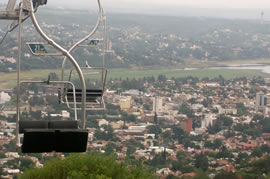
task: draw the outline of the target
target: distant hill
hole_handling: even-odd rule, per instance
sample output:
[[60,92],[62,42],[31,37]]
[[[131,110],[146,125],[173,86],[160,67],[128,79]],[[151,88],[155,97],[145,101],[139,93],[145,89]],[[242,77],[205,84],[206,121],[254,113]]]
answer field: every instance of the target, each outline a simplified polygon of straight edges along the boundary
[[[223,19],[200,17],[185,17],[167,16],[147,15],[107,13],[108,27],[108,37],[112,42],[112,53],[106,55],[106,66],[113,68],[136,66],[175,66],[188,64],[191,61],[220,61],[248,59],[269,58],[270,46],[270,23],[266,22],[263,25],[259,19],[255,20]],[[62,10],[56,9],[40,8],[37,14],[40,24],[49,35],[58,42],[68,48],[75,42],[87,34],[93,27],[97,18],[97,14],[93,11]],[[45,57],[27,56],[30,52],[24,44],[23,49],[23,53],[22,69],[25,70],[36,68],[50,68],[61,67],[62,58],[56,57]],[[87,48],[81,47],[75,50],[73,54],[82,66],[84,66],[86,59],[91,66],[100,66],[101,63],[100,50],[101,45],[96,48]],[[16,58],[16,44],[17,34],[12,32],[0,47],[0,56]],[[24,43],[28,41],[42,41],[28,21],[24,23],[23,34]],[[4,71],[11,68],[15,68],[17,64],[11,64],[0,58],[0,71]],[[4,34],[7,29],[7,22],[0,22],[0,38]],[[94,38],[103,38],[100,31]]]

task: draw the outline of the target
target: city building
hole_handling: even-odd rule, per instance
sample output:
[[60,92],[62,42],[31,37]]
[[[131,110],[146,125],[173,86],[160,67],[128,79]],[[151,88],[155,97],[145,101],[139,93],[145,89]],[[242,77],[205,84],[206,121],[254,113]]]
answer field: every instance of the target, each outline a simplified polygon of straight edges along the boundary
[[130,96],[121,96],[120,101],[120,109],[125,111],[126,110],[131,108],[132,106],[132,97]]
[[163,107],[163,98],[158,96],[154,97],[153,98],[153,113],[157,113],[161,112],[161,111]]
[[201,120],[201,128],[205,129],[208,128],[208,127],[213,125],[213,121],[216,119],[214,115],[210,114],[205,114],[204,118]]
[[256,111],[265,111],[267,104],[267,96],[262,92],[257,92],[256,95],[256,104],[255,102]]
[[0,104],[3,104],[10,101],[11,98],[9,94],[2,91],[0,94]]
[[183,129],[187,132],[191,132],[192,130],[192,128],[193,122],[191,118],[186,118],[185,120],[181,122],[181,125]]

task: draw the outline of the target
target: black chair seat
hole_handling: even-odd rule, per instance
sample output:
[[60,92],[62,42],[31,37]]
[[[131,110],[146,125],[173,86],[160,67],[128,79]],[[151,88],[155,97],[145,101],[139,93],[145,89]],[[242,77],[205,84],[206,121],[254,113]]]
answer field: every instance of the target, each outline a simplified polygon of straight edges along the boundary
[[24,136],[22,146],[22,153],[35,153],[52,152],[54,147],[52,143],[53,140],[54,142],[54,133],[56,133],[52,130],[42,129],[30,129],[32,130],[27,130],[24,132]]
[[52,151],[61,152],[85,152],[87,148],[88,132],[87,130],[73,129],[52,130],[50,129],[30,129],[25,131],[22,146],[22,153],[33,153],[54,152]]
[[85,152],[87,148],[88,132],[87,130],[61,130],[55,132],[55,137],[56,141],[55,150],[57,152]]
[[77,121],[61,121],[19,121],[19,129],[20,133],[24,133],[24,136],[22,144],[22,153],[39,153],[56,151],[57,152],[85,152],[87,147],[88,134],[87,130],[78,129],[78,125]]

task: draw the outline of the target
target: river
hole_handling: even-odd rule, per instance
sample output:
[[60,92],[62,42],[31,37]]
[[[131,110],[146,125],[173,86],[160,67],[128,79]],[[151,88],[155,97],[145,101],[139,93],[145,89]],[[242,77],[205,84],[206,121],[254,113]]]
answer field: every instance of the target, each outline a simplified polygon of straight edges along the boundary
[[240,65],[231,65],[224,67],[212,67],[208,69],[236,69],[249,70],[247,69],[252,70],[259,70],[265,73],[269,73],[270,75],[270,66],[268,63],[267,65],[261,64],[244,64]]

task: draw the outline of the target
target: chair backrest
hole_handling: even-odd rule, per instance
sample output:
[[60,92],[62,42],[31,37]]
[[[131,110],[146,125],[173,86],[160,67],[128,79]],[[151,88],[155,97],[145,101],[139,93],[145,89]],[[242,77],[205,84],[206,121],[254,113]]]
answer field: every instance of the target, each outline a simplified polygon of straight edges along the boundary
[[78,122],[73,120],[71,122],[71,120],[69,121],[58,120],[54,121],[50,121],[48,127],[50,129],[78,129]]
[[20,120],[19,123],[19,133],[24,133],[26,129],[48,129],[48,121],[29,121],[31,120],[24,121]]
[[[102,97],[103,93],[103,90],[99,89],[87,89],[86,92],[86,101],[89,102],[95,102],[96,99],[100,97]],[[75,92],[76,98],[76,102],[81,102],[82,100],[82,90],[80,89],[76,89]],[[67,99],[69,102],[73,102],[74,99],[73,94],[73,89],[68,89],[67,92]]]
[[71,120],[69,121],[58,120],[54,121],[21,121],[20,119],[19,124],[19,133],[25,133],[26,130],[31,129],[41,129],[39,130],[48,129],[78,129],[78,122],[74,120],[72,122]]

